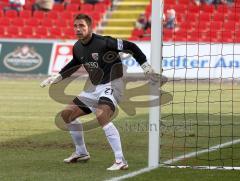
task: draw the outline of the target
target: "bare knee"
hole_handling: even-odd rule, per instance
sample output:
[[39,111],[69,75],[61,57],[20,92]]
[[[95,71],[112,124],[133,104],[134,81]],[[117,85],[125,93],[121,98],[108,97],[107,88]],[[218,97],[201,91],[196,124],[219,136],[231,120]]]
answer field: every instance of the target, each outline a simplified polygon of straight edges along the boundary
[[73,121],[72,116],[72,110],[65,110],[67,109],[63,110],[61,113],[61,116],[65,123],[69,123]]
[[111,121],[111,118],[113,114],[113,112],[109,106],[107,105],[99,105],[96,111],[96,117],[100,125],[103,126],[107,124],[107,123]]

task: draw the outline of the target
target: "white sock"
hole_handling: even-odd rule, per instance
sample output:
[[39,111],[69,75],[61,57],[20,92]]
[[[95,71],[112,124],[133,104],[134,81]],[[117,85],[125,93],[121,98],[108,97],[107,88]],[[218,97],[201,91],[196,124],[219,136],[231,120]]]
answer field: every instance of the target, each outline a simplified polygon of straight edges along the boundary
[[116,162],[120,162],[120,161],[124,160],[124,158],[122,150],[120,136],[118,131],[115,126],[114,126],[112,122],[109,123],[103,127],[103,129],[105,132],[105,134],[109,142],[109,144],[110,144],[115,156]]
[[69,124],[67,124],[69,130],[74,143],[76,148],[76,153],[80,155],[81,154],[88,154],[85,144],[84,139],[82,123],[78,120],[80,119],[75,119],[74,121]]

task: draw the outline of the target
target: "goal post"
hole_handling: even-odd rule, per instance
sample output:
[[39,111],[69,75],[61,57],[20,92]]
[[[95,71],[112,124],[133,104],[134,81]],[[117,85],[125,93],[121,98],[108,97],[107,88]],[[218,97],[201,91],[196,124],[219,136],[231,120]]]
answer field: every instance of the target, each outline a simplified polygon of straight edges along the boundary
[[[162,38],[162,25],[163,24],[159,22],[162,22],[163,8],[163,0],[153,0],[152,3],[152,9],[151,22],[152,26],[151,31],[151,64],[154,69],[156,73],[160,74],[161,72],[162,50]],[[156,167],[159,165],[160,145],[160,116],[161,118],[160,111],[160,107],[159,105],[155,106],[150,105],[149,114],[149,143],[148,166],[151,167]],[[155,92],[159,92],[159,84],[154,85],[150,86],[150,95],[156,95]],[[158,95],[158,96],[160,100],[160,95]]]

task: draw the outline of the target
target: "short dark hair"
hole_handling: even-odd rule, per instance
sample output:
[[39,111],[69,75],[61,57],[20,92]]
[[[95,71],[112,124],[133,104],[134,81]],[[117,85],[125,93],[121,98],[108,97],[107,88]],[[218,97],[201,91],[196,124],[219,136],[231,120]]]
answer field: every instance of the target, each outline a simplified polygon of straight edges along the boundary
[[92,18],[89,16],[85,14],[78,14],[74,17],[74,21],[77,20],[81,20],[82,19],[86,21],[84,22],[86,22],[88,26],[92,26]]

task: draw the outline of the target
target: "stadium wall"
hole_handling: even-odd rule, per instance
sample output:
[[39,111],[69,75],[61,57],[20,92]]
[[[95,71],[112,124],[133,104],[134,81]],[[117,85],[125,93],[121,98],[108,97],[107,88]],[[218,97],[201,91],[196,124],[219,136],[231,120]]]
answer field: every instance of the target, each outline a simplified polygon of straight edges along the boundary
[[[240,78],[240,55],[238,51],[240,48],[240,44],[235,44],[227,43],[225,44],[187,43],[164,43],[163,50],[163,59],[162,64],[164,71],[164,75],[168,77],[189,78],[231,78],[229,77]],[[11,41],[0,41],[0,73],[31,74],[52,74],[56,73],[66,64],[72,59],[72,47],[75,41],[38,41],[34,40],[24,41],[19,40]],[[130,56],[126,54],[121,54],[123,61],[127,68],[127,73],[141,73],[142,71],[137,62]],[[147,56],[148,61],[150,61],[150,42],[136,42],[137,44]]]

